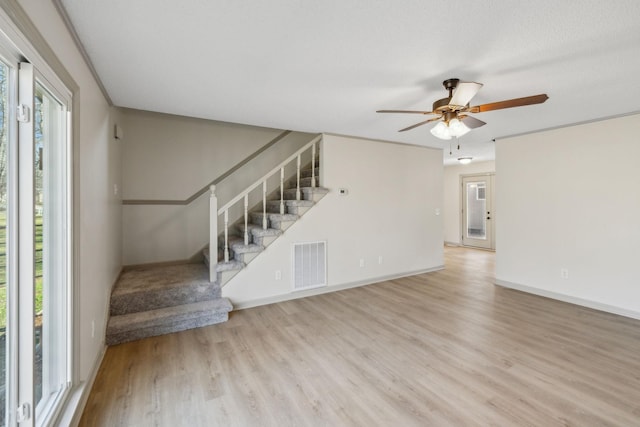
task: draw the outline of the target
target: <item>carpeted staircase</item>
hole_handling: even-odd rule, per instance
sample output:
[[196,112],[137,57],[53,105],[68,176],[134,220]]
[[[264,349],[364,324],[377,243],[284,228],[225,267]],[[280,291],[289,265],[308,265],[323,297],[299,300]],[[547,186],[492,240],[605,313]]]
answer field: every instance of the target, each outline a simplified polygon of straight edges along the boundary
[[209,282],[209,271],[203,263],[148,268],[139,268],[126,271],[121,275],[112,292],[110,307],[110,317],[107,328],[106,345],[112,345],[147,337],[160,335],[228,321],[228,313],[233,307],[227,298],[221,298],[220,286],[216,283]]
[[[301,169],[300,190],[300,200],[297,200],[296,180],[291,180],[285,185],[289,188],[284,190],[284,214],[280,214],[280,199],[267,201],[267,229],[263,228],[264,211],[261,206],[250,214],[250,223],[248,224],[249,244],[245,246],[244,237],[244,222],[231,229],[228,243],[229,261],[224,262],[224,240],[220,239],[217,254],[219,262],[216,266],[217,282],[223,286],[261,252],[328,193],[328,189],[321,187],[312,187],[312,169],[310,164],[308,167]],[[203,253],[207,267],[210,261],[210,253],[209,248],[205,248]],[[318,176],[316,171],[316,182],[318,180]],[[316,159],[316,170],[318,166]]]
[[280,199],[267,202],[267,228],[263,229],[263,213],[262,206],[250,215],[251,222],[248,226],[249,244],[244,244],[244,222],[231,230],[228,243],[229,261],[224,263],[224,240],[221,241],[221,247],[217,252],[219,261],[216,266],[217,278],[215,282],[209,282],[209,249],[204,250],[205,263],[136,268],[124,271],[112,291],[110,307],[110,314],[106,334],[106,345],[113,345],[139,339],[225,322],[232,307],[228,299],[221,297],[221,287],[225,284],[323,197],[329,192],[326,188],[312,187],[311,170],[310,166],[301,170],[300,190],[301,200],[297,200],[295,182],[290,181],[284,191],[285,214],[280,214]]

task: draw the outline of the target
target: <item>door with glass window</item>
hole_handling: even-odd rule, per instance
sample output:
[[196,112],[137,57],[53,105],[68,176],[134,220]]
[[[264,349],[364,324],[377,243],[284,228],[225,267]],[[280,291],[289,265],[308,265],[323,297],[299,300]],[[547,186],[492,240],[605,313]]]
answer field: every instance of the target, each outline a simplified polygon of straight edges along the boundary
[[493,209],[493,192],[494,174],[485,175],[463,176],[461,180],[462,189],[461,193],[462,197],[462,245],[467,246],[489,249],[495,249],[494,236],[495,212]]

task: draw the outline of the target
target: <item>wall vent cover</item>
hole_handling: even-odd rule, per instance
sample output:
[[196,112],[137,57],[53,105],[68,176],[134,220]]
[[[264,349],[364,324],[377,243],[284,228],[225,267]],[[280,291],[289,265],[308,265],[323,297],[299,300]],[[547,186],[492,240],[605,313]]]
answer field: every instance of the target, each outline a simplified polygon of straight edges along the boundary
[[295,291],[327,286],[326,273],[327,266],[326,263],[326,241],[317,241],[319,242],[301,243],[293,243],[293,290]]

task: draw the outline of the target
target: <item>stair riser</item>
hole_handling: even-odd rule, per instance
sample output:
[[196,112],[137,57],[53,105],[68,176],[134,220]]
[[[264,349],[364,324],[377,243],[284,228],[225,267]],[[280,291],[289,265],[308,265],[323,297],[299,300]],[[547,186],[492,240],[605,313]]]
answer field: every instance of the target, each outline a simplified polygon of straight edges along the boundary
[[209,282],[187,285],[160,291],[156,290],[152,292],[141,292],[119,297],[112,298],[110,306],[110,313],[112,316],[151,310],[161,308],[210,300],[218,298],[221,296],[220,288]]
[[284,231],[287,229],[297,221],[293,220],[295,221],[277,221],[273,220],[275,221],[271,221],[271,227],[279,230]]
[[261,253],[259,252],[254,252],[250,253],[235,253],[234,255],[234,259],[238,261],[243,262],[247,264],[255,258]]
[[[307,178],[312,176],[312,169],[308,168],[310,169],[301,170],[301,178]],[[316,166],[315,172],[315,176],[317,181],[318,181],[319,174],[319,170]]]
[[[268,202],[267,203],[267,213],[281,213],[280,208],[280,202],[278,201],[270,201]],[[286,204],[284,206],[284,213],[289,213]]]
[[[300,187],[311,187],[312,185],[312,178],[310,177],[301,178],[300,181]],[[297,180],[295,179],[289,184],[289,188],[294,188],[294,190],[297,186]],[[316,176],[316,186],[318,186],[319,179]]]
[[[288,200],[296,200],[296,190],[297,189],[293,188],[292,189],[288,189],[284,191],[284,198]],[[305,192],[304,190],[301,190],[300,200],[313,200],[310,193],[309,192]]]
[[311,207],[301,206],[289,206],[288,209],[288,213],[297,215],[301,216],[309,210],[311,209]]
[[[281,234],[279,230],[276,229],[277,233],[273,233],[274,229],[269,229],[265,231],[263,229],[262,223],[260,223],[257,229],[252,229],[250,234],[252,243],[257,245],[266,246],[263,242],[268,240],[268,244],[276,238]],[[239,231],[242,232],[243,228],[242,226]]]
[[168,320],[166,324],[118,333],[110,333],[107,330],[106,345],[114,345],[149,337],[162,335],[216,324],[228,321],[228,313],[202,313],[199,317],[195,318],[177,321]]
[[[297,216],[286,213],[284,215],[278,214],[280,213],[267,212],[267,218],[268,228],[276,228],[270,225],[277,221],[294,221],[298,219]],[[264,216],[262,212],[255,212],[251,214],[251,224],[255,226],[262,227],[263,221]]]
[[265,247],[266,247],[276,240],[279,236],[280,235],[275,235],[277,236],[254,236],[254,243],[261,245]]

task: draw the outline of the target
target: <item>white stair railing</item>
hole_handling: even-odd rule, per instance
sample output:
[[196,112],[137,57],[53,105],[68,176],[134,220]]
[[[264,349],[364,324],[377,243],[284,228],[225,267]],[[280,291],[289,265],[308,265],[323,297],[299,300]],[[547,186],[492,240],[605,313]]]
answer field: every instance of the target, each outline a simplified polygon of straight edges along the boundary
[[267,214],[267,192],[268,180],[280,171],[280,213],[284,215],[284,186],[285,168],[296,159],[296,201],[301,199],[300,179],[301,156],[311,149],[312,174],[311,179],[311,187],[315,188],[317,184],[315,162],[318,142],[322,139],[318,136],[297,151],[261,178],[245,189],[223,206],[219,208],[214,185],[210,186],[210,225],[209,248],[209,277],[212,282],[216,280],[216,267],[218,263],[218,217],[223,215],[224,231],[224,240],[223,244],[224,256],[224,262],[229,262],[229,211],[239,200],[244,200],[244,243],[248,244],[249,238],[248,221],[248,211],[249,195],[252,191],[261,186],[262,190],[263,217],[262,227],[265,231],[268,227]]

